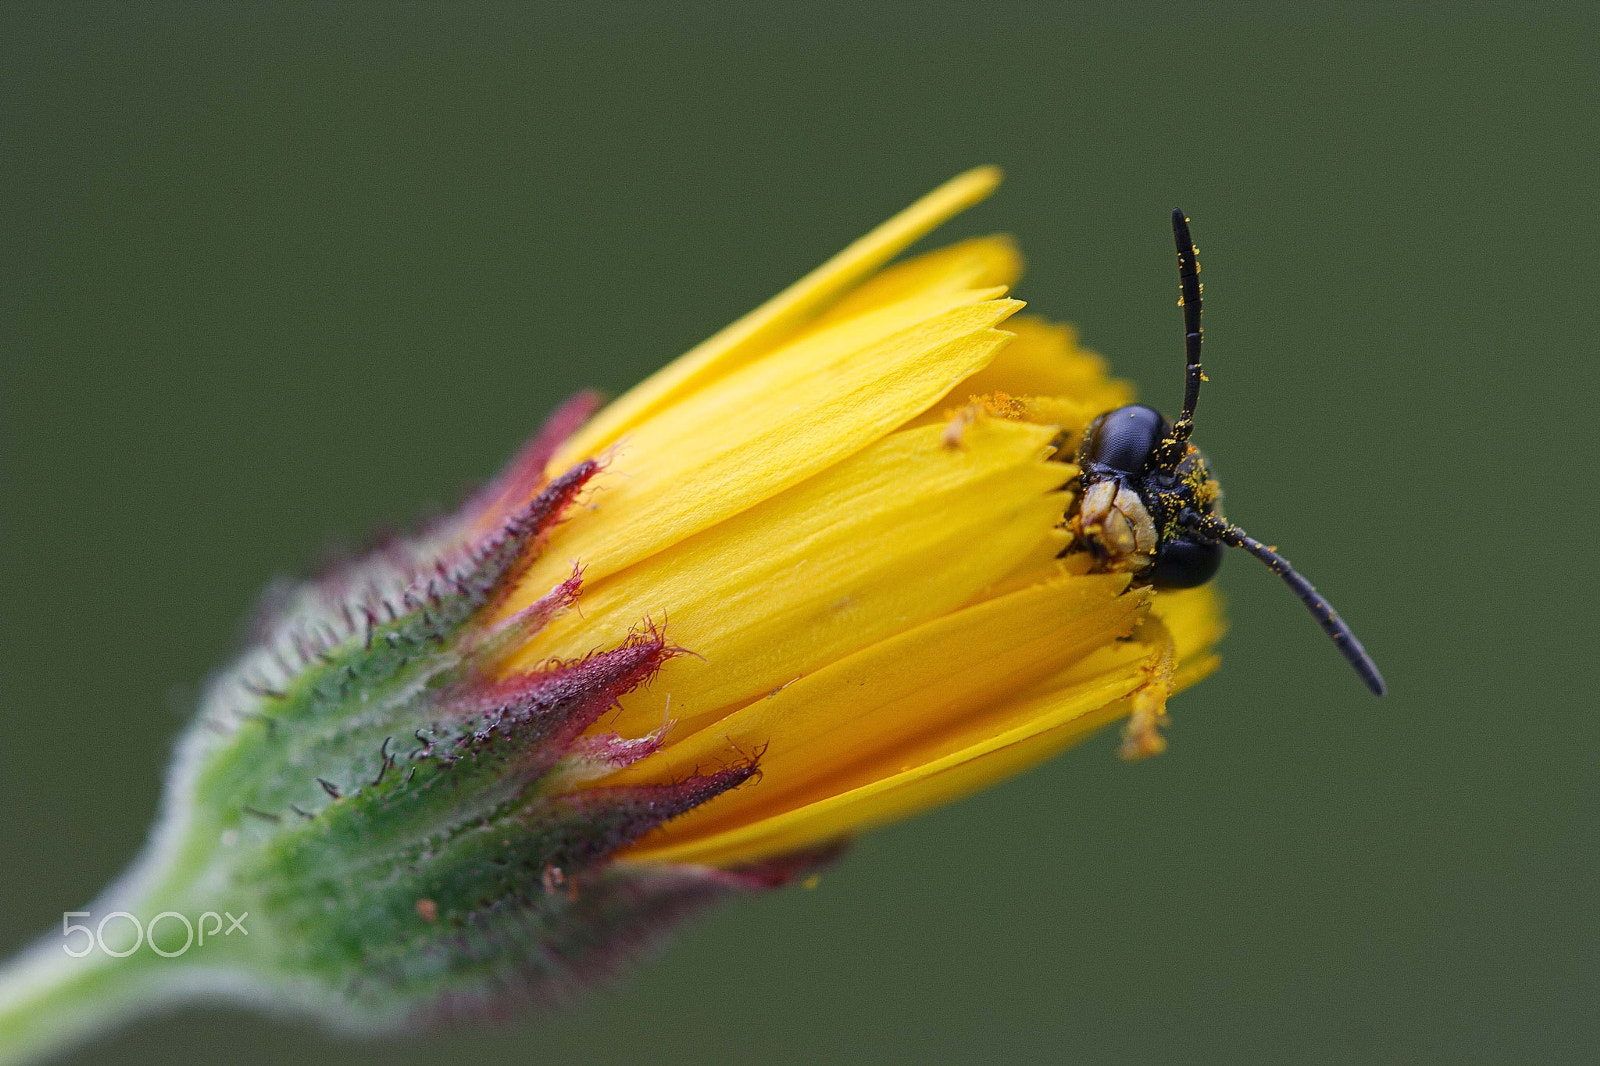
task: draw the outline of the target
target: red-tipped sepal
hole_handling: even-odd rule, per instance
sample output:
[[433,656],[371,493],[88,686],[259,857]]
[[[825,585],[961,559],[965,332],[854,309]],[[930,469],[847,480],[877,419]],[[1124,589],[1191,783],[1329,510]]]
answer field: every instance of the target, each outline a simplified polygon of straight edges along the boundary
[[491,527],[536,494],[545,484],[547,467],[557,451],[602,405],[603,397],[595,390],[583,390],[566,399],[548,418],[537,434],[522,447],[496,478],[470,501],[464,511],[465,521],[480,528]]

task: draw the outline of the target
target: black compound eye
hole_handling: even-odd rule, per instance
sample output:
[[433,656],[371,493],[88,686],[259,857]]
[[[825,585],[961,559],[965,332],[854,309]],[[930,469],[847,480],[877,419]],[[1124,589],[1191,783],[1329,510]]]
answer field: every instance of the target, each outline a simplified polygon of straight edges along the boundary
[[1210,581],[1219,570],[1224,554],[1224,546],[1214,542],[1198,540],[1185,536],[1178,536],[1160,547],[1153,565],[1142,577],[1157,588],[1179,589],[1197,587]]
[[1118,408],[1103,415],[1091,426],[1080,451],[1080,461],[1094,463],[1111,470],[1130,475],[1137,475],[1143,470],[1155,446],[1168,434],[1170,428],[1163,415],[1149,406],[1135,404]]

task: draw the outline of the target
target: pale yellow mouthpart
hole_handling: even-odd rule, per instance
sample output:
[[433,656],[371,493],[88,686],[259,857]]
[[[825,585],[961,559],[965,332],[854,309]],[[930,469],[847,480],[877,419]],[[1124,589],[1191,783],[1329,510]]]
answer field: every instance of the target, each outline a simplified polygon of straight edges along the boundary
[[1005,297],[1023,264],[1009,237],[979,237],[887,267],[894,255],[994,189],[999,171],[983,167],[954,179],[612,404],[564,446],[551,471],[595,453],[608,463],[583,505],[559,528],[503,610],[525,607],[581,565],[585,582],[580,602],[510,660],[512,670],[608,648],[648,621],[690,653],[668,661],[651,685],[628,696],[596,729],[662,739],[661,750],[584,788],[668,782],[758,756],[761,776],[649,834],[623,855],[627,861],[735,865],[822,843],[946,801],[1041,760],[1132,710],[1148,751],[1168,695],[1214,668],[1221,612],[1208,589],[1171,594],[1133,585],[1128,573],[1090,574],[1083,554],[1067,555],[1072,443],[1094,416],[1133,399],[1068,327],[1013,315],[1023,305]]

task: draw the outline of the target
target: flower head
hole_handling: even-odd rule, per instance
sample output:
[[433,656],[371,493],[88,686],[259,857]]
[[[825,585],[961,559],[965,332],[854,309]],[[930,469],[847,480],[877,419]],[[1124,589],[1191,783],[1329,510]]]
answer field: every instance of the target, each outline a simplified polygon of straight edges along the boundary
[[[230,885],[253,890],[261,920],[287,932],[325,926],[309,951],[301,936],[282,968],[356,985],[358,1007],[451,1010],[483,1002],[496,981],[545,994],[596,968],[694,901],[788,880],[858,831],[956,797],[1049,756],[1106,723],[1127,716],[1125,755],[1158,753],[1167,695],[1211,670],[1221,623],[1210,591],[1159,592],[1071,547],[1076,449],[1093,418],[1131,398],[1067,327],[1014,317],[1023,305],[1005,295],[1022,266],[1008,238],[976,238],[885,268],[911,242],[994,187],[998,173],[982,168],[953,180],[602,410],[590,393],[572,399],[489,487],[435,528],[298,590],[272,621],[262,646],[220,682],[189,749],[193,788],[242,854],[226,863]],[[554,965],[536,953],[570,935],[583,944]]]
[[955,179],[613,404],[557,449],[547,473],[602,455],[608,467],[507,600],[504,613],[536,601],[574,565],[583,567],[582,608],[558,619],[510,660],[513,670],[611,645],[646,619],[664,622],[673,642],[694,653],[667,660],[651,684],[624,695],[604,726],[624,738],[648,736],[659,749],[593,783],[602,788],[669,781],[757,757],[760,777],[652,831],[621,854],[628,862],[738,864],[824,843],[960,795],[1050,755],[1109,721],[1132,714],[1125,753],[1155,753],[1167,694],[1210,671],[1221,622],[1209,589],[1158,593],[1070,548],[1071,459],[1090,421],[1132,398],[1067,327],[1014,316],[1023,306],[1005,295],[1022,264],[1006,237],[972,239],[882,270],[883,263],[947,215],[990,191],[998,174],[985,168]]
[[[1127,717],[1125,755],[1160,752],[1167,696],[1213,670],[1221,615],[1209,589],[1159,590],[1083,547],[1078,452],[1089,426],[1132,398],[1068,327],[1022,316],[1006,293],[1022,266],[1008,238],[976,238],[888,267],[890,261],[943,220],[991,192],[999,175],[986,167],[956,178],[606,407],[586,393],[567,403],[494,482],[432,529],[278,596],[256,647],[215,682],[173,768],[166,814],[145,862],[95,909],[247,910],[253,934],[189,959],[216,987],[298,1004],[343,1022],[374,1025],[496,1006],[513,993],[548,998],[623,960],[671,919],[719,896],[779,885],[829,859],[841,839],[967,793],[1046,758],[1108,723]],[[1112,536],[1114,501],[1109,497],[1095,535]]]

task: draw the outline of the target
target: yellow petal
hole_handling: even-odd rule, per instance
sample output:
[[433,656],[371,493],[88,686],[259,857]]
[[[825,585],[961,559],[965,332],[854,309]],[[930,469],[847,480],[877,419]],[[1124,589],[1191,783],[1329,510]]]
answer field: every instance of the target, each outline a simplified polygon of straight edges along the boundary
[[[759,796],[769,779],[723,798],[653,834],[628,854],[635,861],[729,864],[751,861],[867,829],[960,797],[1046,759],[1128,713],[1125,697],[1145,680],[1151,648],[1136,641],[1110,641],[1041,679],[1037,671],[1024,671],[1019,692],[948,719],[921,711],[909,718],[921,726],[898,745],[874,745],[863,758],[806,789],[791,789],[787,795]],[[1209,651],[1224,629],[1216,593],[1209,587],[1155,594],[1153,610],[1174,637],[1180,662],[1173,691],[1188,687],[1214,670],[1219,659]],[[716,748],[703,736],[676,747],[674,770],[682,774],[696,768],[693,752],[701,769],[718,764]],[[844,699],[864,699],[873,731],[905,716],[904,709],[881,704],[881,692],[861,697],[845,691]],[[795,720],[776,717],[768,725],[786,748],[798,732]],[[781,748],[776,743],[762,755],[764,776],[784,767],[776,760]],[[757,746],[749,733],[737,737],[747,751]],[[735,718],[718,724],[715,733],[732,732]],[[922,628],[932,631],[962,617],[957,615]],[[892,641],[877,646],[877,651],[905,650]],[[818,713],[810,702],[793,715]],[[834,739],[860,744],[843,732]],[[660,754],[675,758],[671,747]],[[860,659],[864,666],[874,649]]]
[[973,300],[983,293],[923,296],[857,318],[791,344],[709,386],[634,428],[611,462],[588,505],[560,529],[507,604],[508,612],[527,605],[565,577],[576,561],[591,583],[730,517],[840,461],[906,421],[991,360],[1011,335],[991,328],[1022,306],[1014,300]]
[[559,452],[551,466],[560,469],[607,446],[640,421],[744,365],[786,338],[833,301],[947,219],[986,198],[999,184],[1001,173],[996,167],[978,167],[952,179],[860,239],[765,304],[737,320],[625,394],[597,416]]
[[806,328],[806,332],[813,332],[922,293],[1011,286],[1020,278],[1023,268],[1022,257],[1014,242],[1003,234],[963,241],[886,268],[843,297]]
[[[1213,667],[1211,649],[1221,638],[1225,629],[1218,595],[1209,585],[1194,589],[1162,591],[1156,594],[1150,612],[1164,624],[1174,643],[1179,666],[1179,676],[1172,691],[1177,691],[1203,676]],[[1069,664],[1056,673],[1034,684],[1022,693],[1023,698],[1034,698],[1125,666],[1138,666],[1148,658],[1151,648],[1137,642],[1120,642],[1106,645],[1084,659]]]
[[1011,694],[1132,629],[1149,601],[1148,592],[1126,593],[1126,574],[1066,578],[982,603],[875,644],[725,718],[631,768],[617,780],[669,779],[731,762],[742,752],[761,751],[762,781],[726,795],[673,823],[648,846],[710,833],[808,803],[853,787],[854,779],[884,776],[929,742],[947,747],[942,737],[964,734]]
[[1018,317],[1007,328],[1017,336],[1004,354],[962,386],[977,394],[1000,391],[1017,396],[1045,396],[1062,397],[1089,404],[1102,411],[1133,402],[1133,392],[1129,383],[1108,376],[1105,359],[1078,344],[1076,329],[1068,324],[1050,322],[1035,316]]
[[961,749],[884,776],[868,778],[856,786],[784,812],[700,838],[670,843],[671,824],[663,835],[649,837],[624,856],[628,861],[701,863],[730,865],[772,856],[868,829],[961,797],[1044,760],[1127,712],[1125,696],[1143,681],[1143,669],[1132,668],[1101,675],[1069,690],[1061,690],[1017,710],[1024,723]]
[[960,450],[944,446],[937,426],[893,434],[810,480],[585,590],[580,609],[555,622],[515,665],[528,666],[547,656],[571,658],[616,641],[647,617],[667,620],[670,639],[697,654],[669,661],[649,689],[627,697],[607,728],[632,736],[656,727],[670,714],[683,732],[875,641],[955,609],[1027,560],[1058,551],[1054,527],[1067,501],[1058,489],[1074,468],[1045,460],[1054,427],[997,422],[975,428]]
[[983,370],[964,381],[911,425],[921,425],[944,419],[976,397],[998,394],[1034,398],[1026,418],[1056,422],[1075,434],[1101,413],[1132,402],[1135,394],[1129,383],[1108,376],[1104,358],[1078,345],[1076,330],[1069,325],[1049,322],[1034,316],[1017,316],[1006,325],[1016,338]]
[[1180,662],[1191,661],[1208,653],[1222,638],[1227,630],[1221,594],[1210,584],[1193,589],[1162,591],[1157,596],[1151,612],[1163,621],[1175,641]]

